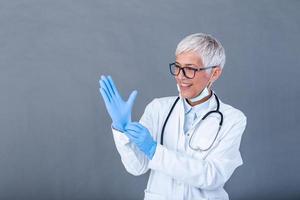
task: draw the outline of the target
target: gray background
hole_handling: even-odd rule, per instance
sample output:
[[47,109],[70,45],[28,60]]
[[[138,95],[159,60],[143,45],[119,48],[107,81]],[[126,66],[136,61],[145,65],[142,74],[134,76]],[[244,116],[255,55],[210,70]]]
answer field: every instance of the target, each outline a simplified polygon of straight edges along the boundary
[[196,32],[204,32],[212,34],[222,42],[226,50],[227,60],[222,76],[215,85],[214,89],[223,101],[241,109],[248,118],[248,124],[242,140],[241,150],[245,165],[239,167],[225,187],[232,199],[300,199],[300,186],[299,166],[300,162],[299,131],[299,89],[300,1],[293,0],[287,1],[222,1],[185,1],[175,0],[169,1],[111,0],[107,1],[93,0],[72,1],[47,0],[0,0],[0,7],[0,199],[85,199],[142,199],[148,176],[135,177],[126,173],[114,145],[110,129],[110,120],[98,91],[98,78],[103,74],[112,75],[123,96],[127,98],[130,92],[135,88],[139,92],[133,111],[133,118],[137,121],[143,112],[144,108],[153,98],[177,94],[175,83],[168,71],[168,63],[174,60],[174,51],[178,42],[186,35]]

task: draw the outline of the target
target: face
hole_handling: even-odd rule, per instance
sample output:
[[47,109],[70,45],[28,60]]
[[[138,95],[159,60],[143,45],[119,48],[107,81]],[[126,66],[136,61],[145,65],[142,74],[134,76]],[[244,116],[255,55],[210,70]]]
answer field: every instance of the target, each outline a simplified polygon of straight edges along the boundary
[[[194,78],[190,79],[186,78],[183,74],[183,73],[182,69],[178,76],[175,76],[176,81],[178,85],[180,88],[180,92],[182,97],[189,99],[193,98],[199,95],[202,90],[207,86],[210,81],[214,81],[219,75],[215,73],[216,70],[220,70],[218,66],[217,68],[211,70],[210,74],[206,71],[199,71],[195,72],[195,74]],[[179,66],[184,67],[201,68],[207,66],[203,66],[203,63],[201,58],[194,52],[186,52],[180,54],[176,56],[176,62]]]

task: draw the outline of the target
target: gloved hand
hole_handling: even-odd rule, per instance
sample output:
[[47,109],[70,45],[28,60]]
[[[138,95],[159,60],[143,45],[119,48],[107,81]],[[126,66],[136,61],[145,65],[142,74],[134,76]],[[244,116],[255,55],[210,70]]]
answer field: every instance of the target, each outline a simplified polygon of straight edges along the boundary
[[104,100],[106,107],[107,110],[112,120],[112,126],[120,131],[124,131],[125,127],[127,123],[131,122],[131,112],[133,104],[137,94],[137,91],[133,91],[129,97],[127,101],[128,102],[123,101],[111,77],[110,76],[106,77],[102,75],[100,81],[99,79],[100,86],[99,90]]
[[125,128],[125,132],[124,132],[131,141],[135,143],[140,150],[145,153],[146,156],[150,159],[152,159],[154,155],[157,145],[157,144],[153,139],[150,133],[146,127],[137,122],[131,122],[130,124],[129,122]]

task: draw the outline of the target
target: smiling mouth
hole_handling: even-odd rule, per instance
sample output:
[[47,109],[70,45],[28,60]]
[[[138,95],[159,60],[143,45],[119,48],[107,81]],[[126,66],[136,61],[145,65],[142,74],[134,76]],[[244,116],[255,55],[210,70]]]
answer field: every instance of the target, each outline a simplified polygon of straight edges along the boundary
[[179,86],[182,87],[189,87],[193,84],[181,83],[180,83]]

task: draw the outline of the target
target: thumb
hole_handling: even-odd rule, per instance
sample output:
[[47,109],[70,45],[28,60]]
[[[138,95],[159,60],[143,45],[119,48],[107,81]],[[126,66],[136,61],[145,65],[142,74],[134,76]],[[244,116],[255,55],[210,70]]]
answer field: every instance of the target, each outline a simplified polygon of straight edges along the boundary
[[137,91],[135,89],[130,95],[127,101],[127,105],[128,104],[131,109],[132,107],[137,95]]

